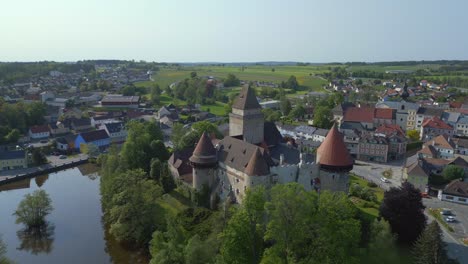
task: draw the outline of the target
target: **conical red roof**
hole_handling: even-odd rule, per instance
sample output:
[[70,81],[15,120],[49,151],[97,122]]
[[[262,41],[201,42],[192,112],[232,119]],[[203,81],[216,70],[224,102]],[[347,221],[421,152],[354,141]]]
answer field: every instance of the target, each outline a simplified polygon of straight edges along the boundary
[[317,161],[320,165],[324,165],[328,168],[336,167],[338,169],[343,169],[351,167],[352,170],[353,161],[345,144],[343,139],[343,135],[337,129],[336,125],[333,126],[324,140],[320,146],[317,151]]
[[216,154],[216,150],[213,145],[207,133],[205,131],[200,138],[192,155],[189,160],[193,163],[201,163],[199,164],[213,163],[217,161]]
[[267,163],[263,157],[258,147],[257,147],[255,151],[249,161],[247,166],[244,172],[250,176],[261,176],[269,174],[270,171]]

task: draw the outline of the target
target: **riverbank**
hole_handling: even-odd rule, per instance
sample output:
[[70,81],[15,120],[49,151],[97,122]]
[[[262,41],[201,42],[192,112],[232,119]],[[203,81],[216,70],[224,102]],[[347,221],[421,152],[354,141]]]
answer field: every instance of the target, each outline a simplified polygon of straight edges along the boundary
[[40,175],[47,174],[64,170],[80,165],[85,164],[89,162],[89,156],[78,156],[80,157],[73,158],[59,163],[53,162],[40,166],[32,168],[23,169],[11,171],[5,171],[1,173],[5,175],[0,175],[0,186],[3,185],[14,182],[19,181],[26,179],[35,177]]

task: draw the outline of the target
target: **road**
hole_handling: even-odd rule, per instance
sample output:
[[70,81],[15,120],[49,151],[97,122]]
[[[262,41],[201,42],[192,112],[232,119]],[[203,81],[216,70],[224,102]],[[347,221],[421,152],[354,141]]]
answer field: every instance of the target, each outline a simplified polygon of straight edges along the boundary
[[430,199],[423,199],[423,202],[426,207],[426,211],[430,208],[443,208],[450,209],[451,213],[455,216],[456,222],[448,224],[454,228],[454,232],[448,232],[442,225],[441,227],[444,232],[444,240],[447,244],[448,252],[450,257],[458,259],[462,263],[468,263],[468,247],[464,246],[461,242],[462,238],[468,237],[468,206],[460,204],[453,203],[445,201],[441,201],[434,197]]
[[19,175],[30,173],[40,170],[43,170],[51,167],[63,165],[64,164],[73,162],[88,158],[86,154],[78,154],[73,156],[72,156],[65,159],[60,159],[59,156],[47,156],[49,163],[36,167],[32,167],[24,169],[8,170],[4,171],[0,171],[0,181],[6,178],[9,178],[14,176]]

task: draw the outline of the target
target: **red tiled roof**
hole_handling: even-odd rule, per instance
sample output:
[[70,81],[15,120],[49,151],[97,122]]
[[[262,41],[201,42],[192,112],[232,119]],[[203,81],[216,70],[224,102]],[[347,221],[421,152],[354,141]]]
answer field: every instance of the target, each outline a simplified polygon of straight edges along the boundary
[[375,118],[382,119],[393,119],[393,115],[394,109],[388,108],[376,108],[375,111],[375,115],[374,113]]
[[374,113],[374,108],[368,107],[351,107],[346,110],[343,120],[349,122],[360,122],[373,123]]
[[462,102],[449,102],[450,109],[451,108],[461,108],[462,106]]
[[38,133],[42,133],[49,132],[49,129],[48,125],[43,125],[39,126],[34,126],[30,128],[31,132],[35,134]]
[[401,128],[400,126],[392,124],[382,124],[382,125],[378,127],[375,131],[377,133],[379,133],[387,135],[395,134],[399,136],[405,137],[405,133]]
[[453,129],[452,127],[441,120],[441,119],[437,117],[433,117],[431,118],[425,119],[422,125],[422,127],[427,127],[439,129],[444,129],[449,130]]
[[352,168],[353,164],[353,161],[345,144],[343,139],[343,135],[339,132],[335,124],[331,129],[325,139],[317,150],[317,161],[320,165],[324,165],[330,167],[339,167]]

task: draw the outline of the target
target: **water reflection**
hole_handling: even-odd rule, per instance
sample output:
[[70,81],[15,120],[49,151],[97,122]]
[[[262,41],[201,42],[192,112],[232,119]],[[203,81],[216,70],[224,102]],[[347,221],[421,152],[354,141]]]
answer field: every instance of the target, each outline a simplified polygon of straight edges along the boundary
[[35,177],[35,181],[37,186],[39,187],[43,187],[41,186],[46,182],[49,177],[49,175],[47,174],[45,175],[43,175]]
[[30,178],[10,183],[5,185],[1,185],[0,188],[0,192],[3,191],[15,190],[22,189],[26,189],[30,188]]
[[55,226],[48,222],[40,227],[30,228],[24,228],[18,231],[17,232],[17,236],[20,242],[20,246],[16,249],[23,251],[29,252],[35,255],[42,253],[48,254],[52,251],[53,247],[54,236]]

